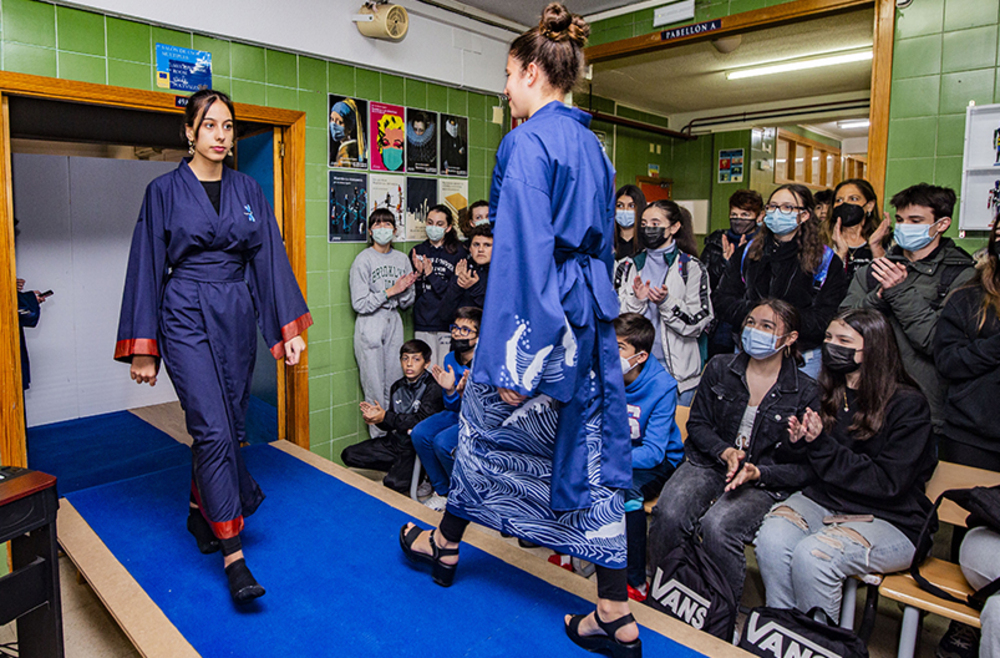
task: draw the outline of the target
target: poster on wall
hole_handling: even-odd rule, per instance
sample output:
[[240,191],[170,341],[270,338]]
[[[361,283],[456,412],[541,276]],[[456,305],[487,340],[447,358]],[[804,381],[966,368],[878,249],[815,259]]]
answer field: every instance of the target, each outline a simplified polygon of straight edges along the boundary
[[337,170],[331,170],[329,174],[329,242],[365,242],[367,238],[368,181],[368,175],[363,173]]
[[718,173],[718,183],[743,183],[744,149],[719,150]]
[[407,108],[406,113],[406,170],[411,173],[438,174],[438,113],[429,111]]
[[440,141],[440,173],[449,176],[468,176],[468,121],[466,117],[442,114],[440,121],[441,128]]
[[405,213],[406,209],[405,198],[406,177],[397,175],[375,174],[370,175],[369,196],[369,213],[379,208],[391,210],[395,219],[396,231],[396,240],[401,241],[405,239]]
[[407,177],[406,182],[406,230],[405,241],[423,241],[427,238],[425,230],[427,214],[430,208],[438,204],[438,183],[436,179]]
[[367,169],[368,165],[367,134],[368,102],[364,100],[330,94],[329,99],[329,112],[328,116],[329,134],[329,166],[336,167],[358,169]]
[[208,51],[202,51],[165,44],[156,43],[156,83],[159,88],[191,92],[212,88],[212,53]]
[[438,197],[441,203],[448,207],[451,210],[456,221],[455,229],[460,238],[464,239],[457,222],[458,217],[468,208],[468,180],[440,179],[439,184]]
[[372,102],[370,106],[371,165],[372,171],[384,171],[401,173],[405,172],[405,131],[404,108],[401,106]]

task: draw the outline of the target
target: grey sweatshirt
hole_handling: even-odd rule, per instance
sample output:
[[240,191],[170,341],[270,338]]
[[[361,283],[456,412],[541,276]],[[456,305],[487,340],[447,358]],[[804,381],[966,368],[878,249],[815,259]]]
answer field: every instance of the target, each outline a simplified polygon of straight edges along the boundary
[[409,258],[401,252],[394,249],[384,254],[378,252],[371,246],[360,253],[352,263],[349,277],[352,308],[360,315],[372,315],[386,311],[394,311],[398,308],[406,309],[413,304],[416,290],[412,286],[397,296],[390,298],[385,293],[400,277],[410,273],[412,268]]

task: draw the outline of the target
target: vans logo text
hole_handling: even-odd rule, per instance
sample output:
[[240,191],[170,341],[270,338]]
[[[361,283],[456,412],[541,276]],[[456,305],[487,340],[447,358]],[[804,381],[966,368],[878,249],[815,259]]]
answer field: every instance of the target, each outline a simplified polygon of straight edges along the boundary
[[710,601],[700,595],[683,584],[672,578],[665,583],[662,583],[663,571],[658,568],[655,574],[650,596],[670,611],[674,616],[695,628],[699,630],[703,628],[710,606]]

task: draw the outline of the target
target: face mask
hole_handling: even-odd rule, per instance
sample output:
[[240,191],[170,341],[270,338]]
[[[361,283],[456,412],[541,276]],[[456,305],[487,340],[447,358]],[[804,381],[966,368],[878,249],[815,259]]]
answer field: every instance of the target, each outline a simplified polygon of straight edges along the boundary
[[472,349],[471,339],[467,338],[457,339],[453,337],[451,340],[451,352],[463,353]]
[[666,227],[644,227],[639,230],[640,243],[647,249],[656,249],[663,245],[667,240],[666,231]]
[[444,238],[446,231],[446,227],[443,227],[431,225],[427,225],[425,228],[427,236],[432,242],[438,242]]
[[931,228],[939,222],[935,222],[931,225],[919,224],[905,224],[897,223],[894,230],[894,238],[896,242],[903,250],[910,251],[916,251],[921,249],[931,243],[936,235],[932,236],[930,232]]
[[1000,238],[995,239],[990,249],[990,253],[999,258],[1000,258]]
[[[637,362],[635,365],[631,364],[629,358],[624,357],[620,356],[620,361],[623,375],[627,375],[631,371],[640,365]],[[640,352],[633,355],[633,357],[643,353]]]
[[798,228],[798,211],[793,211],[786,213],[779,210],[768,210],[765,216],[764,224],[776,235],[785,235]]
[[487,218],[473,222],[472,226],[482,226],[489,225],[490,221],[487,216]]
[[448,121],[445,125],[447,134],[453,138],[457,138],[458,134],[458,126],[456,122]]
[[736,217],[731,216],[729,221],[732,232],[737,235],[742,235],[753,231],[756,227],[756,219]]
[[860,368],[861,364],[855,361],[856,349],[832,343],[825,342],[822,347],[822,363],[825,368],[833,373],[846,374],[854,372]]
[[848,203],[844,203],[834,209],[830,221],[834,226],[839,218],[842,228],[852,227],[862,223],[866,216],[864,207]]
[[380,245],[385,245],[390,243],[393,239],[395,233],[394,228],[382,227],[372,229],[372,237],[375,242]]
[[635,214],[634,210],[626,210],[617,210],[615,215],[616,223],[623,228],[631,228],[635,222]]
[[775,345],[780,337],[749,327],[744,327],[742,334],[742,345],[743,349],[750,357],[760,360],[768,358],[777,353],[780,349]]
[[382,151],[382,157],[383,163],[388,170],[395,171],[401,169],[403,158],[403,150],[398,148],[384,148]]
[[333,140],[338,142],[343,141],[346,135],[345,128],[343,125],[332,122],[330,122],[330,133]]

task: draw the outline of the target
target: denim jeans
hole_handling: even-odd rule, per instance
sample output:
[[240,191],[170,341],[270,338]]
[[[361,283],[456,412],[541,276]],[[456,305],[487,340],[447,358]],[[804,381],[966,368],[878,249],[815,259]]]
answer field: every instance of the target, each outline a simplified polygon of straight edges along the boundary
[[457,445],[459,416],[457,412],[445,410],[431,416],[417,424],[412,430],[411,439],[414,447],[436,493],[442,496],[447,496],[450,486],[450,478],[454,463],[452,453]]
[[[996,557],[1000,551],[1000,535],[989,528],[980,526],[972,529],[967,534],[961,546],[959,561],[968,583],[975,589],[980,589],[1000,576],[1000,561]],[[1000,658],[1000,594],[995,594],[988,599],[980,614],[982,631],[979,654],[980,658]]]
[[733,587],[737,602],[742,595],[746,566],[744,547],[753,537],[761,520],[774,503],[783,499],[787,494],[749,485],[743,486],[731,492],[725,492],[725,469],[720,462],[718,467],[702,466],[686,460],[677,469],[664,486],[657,503],[653,510],[649,535],[650,558],[657,565],[669,551],[685,542],[689,537],[700,537],[706,551]]
[[678,406],[683,406],[690,407],[694,397],[697,387],[694,387],[678,394],[677,403]]
[[832,621],[839,622],[843,583],[848,576],[872,573],[889,573],[906,569],[910,565],[915,547],[903,532],[888,522],[877,518],[870,522],[854,522],[825,525],[822,518],[838,512],[824,508],[799,492],[774,507],[767,515],[758,532],[755,542],[757,560],[766,591],[766,604],[771,607],[795,608],[805,613],[819,606]]
[[805,351],[801,354],[804,360],[804,365],[798,369],[806,374],[815,380],[818,379],[822,363],[822,352],[821,348],[816,348],[811,350]]

